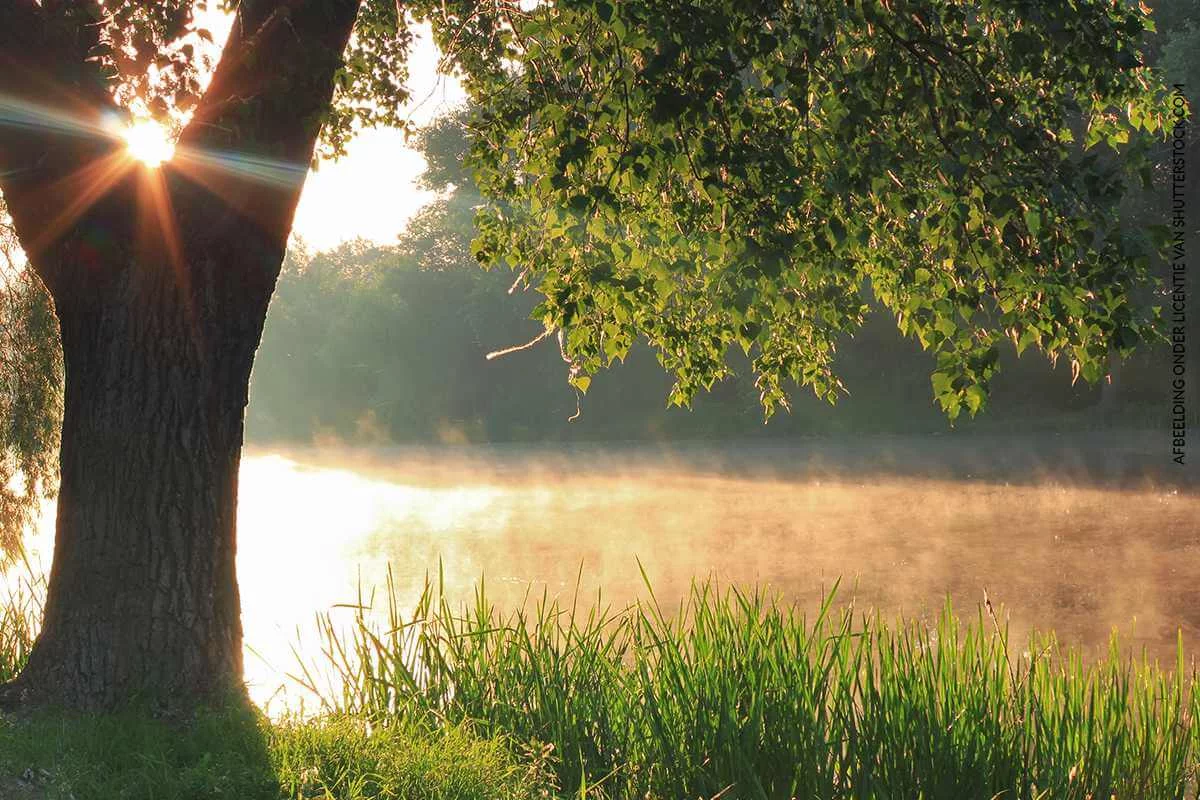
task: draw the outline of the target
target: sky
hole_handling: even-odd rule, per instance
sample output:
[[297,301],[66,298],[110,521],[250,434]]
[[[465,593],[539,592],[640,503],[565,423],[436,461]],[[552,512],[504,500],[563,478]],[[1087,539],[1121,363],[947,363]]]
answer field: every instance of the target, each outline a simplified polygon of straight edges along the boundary
[[[416,182],[426,166],[423,157],[405,145],[403,134],[395,129],[366,130],[353,140],[345,157],[335,162],[325,163],[309,174],[296,216],[293,232],[313,250],[329,249],[344,241],[361,237],[384,243],[393,241],[416,211],[434,197],[434,193],[417,189]],[[410,119],[420,126],[462,101],[465,95],[460,85],[451,77],[436,75],[438,52],[425,30],[417,41],[410,66]]]
[[[382,243],[393,242],[416,211],[434,198],[435,194],[418,188],[416,182],[425,168],[424,158],[406,145],[403,134],[395,129],[381,128],[362,132],[349,145],[347,155],[336,161],[323,163],[308,176],[295,219],[292,236],[302,238],[309,250],[325,250],[359,237]],[[436,75],[439,53],[432,41],[427,27],[418,27],[410,64],[410,91],[409,118],[417,125],[423,125],[462,101],[466,95],[455,78]],[[231,16],[212,11],[198,14],[198,22],[212,31],[219,43],[228,34]]]

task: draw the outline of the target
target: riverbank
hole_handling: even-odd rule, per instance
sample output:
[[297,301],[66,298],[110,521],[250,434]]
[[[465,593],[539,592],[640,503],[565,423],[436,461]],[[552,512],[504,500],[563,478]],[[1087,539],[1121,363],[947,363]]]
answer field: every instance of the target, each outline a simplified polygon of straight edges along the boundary
[[546,797],[551,788],[548,774],[537,762],[524,760],[502,741],[480,739],[465,726],[432,728],[411,725],[371,727],[360,720],[327,717],[317,720],[270,720],[246,709],[202,712],[192,719],[168,721],[133,712],[95,717],[45,715],[29,720],[0,719],[0,798],[8,800],[260,800],[335,798],[342,800],[401,798],[408,800],[522,800]]
[[1130,658],[1115,643],[1108,658],[1087,662],[1049,637],[1010,642],[1002,610],[985,604],[964,619],[947,607],[935,624],[889,619],[827,599],[818,614],[809,617],[766,592],[700,582],[679,607],[660,607],[649,584],[638,604],[613,609],[600,598],[548,599],[512,612],[496,611],[481,587],[474,605],[456,606],[431,584],[413,610],[392,592],[379,598],[378,614],[358,613],[350,625],[322,619],[320,653],[307,657],[297,679],[322,700],[321,712],[304,720],[223,711],[180,723],[127,714],[105,717],[55,717],[0,722],[0,796],[23,800],[141,798],[440,798],[809,798],[825,800],[920,797],[930,800],[1115,797],[1154,800],[1195,796],[1200,736],[1195,666],[1181,646],[1172,664]]

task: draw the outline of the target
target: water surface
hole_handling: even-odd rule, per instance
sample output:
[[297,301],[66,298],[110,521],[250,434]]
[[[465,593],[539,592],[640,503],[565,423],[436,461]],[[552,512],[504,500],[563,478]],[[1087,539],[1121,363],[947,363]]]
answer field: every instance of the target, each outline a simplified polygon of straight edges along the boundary
[[1151,435],[1128,433],[1070,437],[956,437],[793,440],[789,442],[552,448],[505,447],[248,449],[241,472],[238,562],[247,646],[246,671],[255,699],[266,703],[295,664],[292,646],[311,647],[314,615],[356,601],[359,586],[380,586],[390,565],[401,596],[415,599],[428,576],[443,575],[449,594],[468,601],[481,575],[498,607],[516,607],[529,593],[601,595],[615,607],[646,595],[639,563],[663,605],[675,605],[696,577],[712,576],[724,583],[767,584],[788,601],[812,609],[840,578],[839,599],[893,614],[932,620],[947,598],[972,615],[985,594],[1005,609],[1016,637],[1034,628],[1055,631],[1061,641],[1095,652],[1117,627],[1127,648],[1170,660],[1179,633],[1190,653],[1200,652],[1200,494],[1192,477],[1176,471]]

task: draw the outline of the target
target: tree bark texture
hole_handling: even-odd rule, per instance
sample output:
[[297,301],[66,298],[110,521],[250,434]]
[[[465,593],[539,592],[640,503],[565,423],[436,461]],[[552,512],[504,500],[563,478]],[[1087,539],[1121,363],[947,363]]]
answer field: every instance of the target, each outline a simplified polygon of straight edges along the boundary
[[[0,691],[0,704],[107,710],[136,700],[178,709],[242,692],[242,638],[235,566],[237,478],[251,368],[303,181],[360,0],[266,0],[244,3],[214,79],[180,141],[180,157],[157,171],[130,162],[114,140],[0,125],[0,185],[31,264],[50,290],[60,322],[66,379],[56,540],[42,630],[24,672]],[[71,36],[61,46],[36,24],[43,8],[18,0],[0,14],[0,44],[0,95],[78,115],[111,113],[111,102],[83,79]],[[227,168],[230,154],[276,169],[276,177]]]

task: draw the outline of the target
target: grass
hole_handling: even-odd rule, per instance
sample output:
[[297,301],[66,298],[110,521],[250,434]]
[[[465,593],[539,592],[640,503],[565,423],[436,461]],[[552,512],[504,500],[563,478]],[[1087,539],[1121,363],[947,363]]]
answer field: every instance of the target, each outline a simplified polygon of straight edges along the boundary
[[[209,711],[185,722],[157,720],[132,712],[104,717],[48,717],[0,722],[0,797],[49,799],[236,798],[439,798],[798,798],[827,800],[1087,798],[1194,798],[1200,741],[1200,700],[1182,654],[1167,669],[1123,654],[1115,641],[1107,657],[1089,663],[1045,637],[1015,648],[988,606],[965,624],[948,608],[931,628],[837,608],[832,594],[812,619],[767,594],[699,582],[680,605],[664,611],[649,589],[646,602],[615,610],[576,598],[564,606],[544,597],[508,614],[492,608],[482,585],[469,607],[454,606],[431,584],[409,612],[389,584],[376,615],[363,600],[347,626],[321,619],[321,652],[310,657],[296,678],[321,696],[325,712],[316,718],[271,720],[251,712]],[[0,612],[0,669],[16,670],[28,645],[29,603]]]
[[[306,719],[295,717],[276,719],[239,707],[205,710],[186,720],[164,720],[135,709],[101,717],[48,713],[20,719],[0,717],[0,800],[278,800],[282,798],[356,800],[527,800],[549,797],[552,781],[544,754],[527,754],[503,737],[482,739],[467,725],[430,725],[411,720],[378,725],[337,713]],[[13,677],[25,663],[37,626],[45,581],[22,577],[0,590],[0,682]]]
[[[712,582],[700,582],[681,605],[667,614],[654,599],[612,613],[597,604],[561,606],[546,598],[505,616],[491,608],[481,587],[471,608],[455,609],[430,585],[413,613],[404,615],[394,593],[388,590],[383,621],[360,609],[348,629],[322,621],[323,653],[300,677],[330,708],[360,719],[473,725],[480,734],[553,747],[556,782],[569,793],[618,798],[1052,798],[1180,798],[1194,795],[1200,727],[1193,724],[1200,702],[1181,652],[1168,669],[1123,655],[1115,640],[1107,658],[1085,665],[1078,655],[1040,637],[1016,656],[990,607],[981,608],[971,624],[963,625],[948,606],[933,630],[834,608],[832,595],[812,620],[761,591],[722,590]],[[335,678],[323,683],[318,670],[333,667]]]
[[45,595],[45,579],[37,576],[28,568],[28,564],[23,564],[24,570],[19,573],[15,568],[7,574],[0,572],[0,683],[7,682],[15,676],[27,659],[39,624],[42,601]]
[[165,721],[132,711],[109,716],[67,717],[56,715],[15,722],[0,722],[0,797],[76,800],[278,800],[282,798],[333,798],[353,800],[372,798],[405,798],[411,800],[518,800],[545,796],[546,776],[537,764],[521,764],[501,741],[482,741],[464,726],[431,728],[407,724],[373,729],[356,720],[334,717],[306,721],[294,720],[272,721],[245,709],[203,711],[188,721]]
[[286,722],[273,725],[268,736],[273,761],[285,796],[298,797],[316,795],[356,800],[360,798],[464,799],[501,800],[548,796],[551,786],[543,757],[519,761],[503,739],[481,740],[465,725],[428,727],[410,724],[373,728],[362,720],[334,716],[314,722]]
[[50,715],[30,720],[0,722],[0,782],[0,796],[24,790],[30,797],[74,798],[255,798],[268,796],[271,777],[257,723],[247,712],[205,712],[185,723],[154,720],[148,715],[131,711],[110,716],[88,717]]

